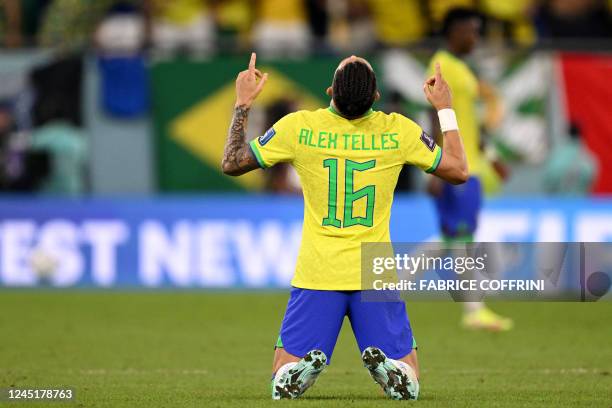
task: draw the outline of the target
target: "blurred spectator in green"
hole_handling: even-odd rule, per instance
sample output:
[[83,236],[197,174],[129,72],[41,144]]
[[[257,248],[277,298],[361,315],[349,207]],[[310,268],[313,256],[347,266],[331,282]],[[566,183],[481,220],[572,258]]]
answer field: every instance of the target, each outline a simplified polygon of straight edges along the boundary
[[62,117],[60,107],[54,112],[49,112],[50,116],[46,123],[32,132],[31,139],[31,151],[49,154],[51,168],[49,176],[42,182],[41,192],[52,194],[77,195],[85,192],[85,167],[87,159],[87,148],[84,134],[81,130]]
[[536,17],[536,24],[540,38],[609,38],[612,34],[612,22],[609,3],[604,0],[547,0],[540,8]]
[[575,125],[572,125],[569,134],[569,138],[565,141],[558,144],[552,150],[546,163],[543,176],[544,188],[547,193],[562,195],[589,195],[590,189],[597,172],[597,164],[595,158],[585,147],[581,141],[580,129]]
[[204,0],[144,0],[144,5],[149,21],[149,26],[151,41],[156,51],[162,56],[171,56],[179,51],[186,51],[196,57],[207,57],[215,51],[216,43],[216,30],[212,7],[215,2]]
[[303,0],[256,0],[256,21],[253,31],[253,42],[257,51],[264,57],[271,58],[287,57],[292,58],[301,58],[307,56],[310,50],[311,42],[311,35],[307,20],[307,11]]
[[30,82],[36,95],[32,111],[34,127],[31,133],[30,147],[31,153],[31,172],[42,173],[46,157],[48,164],[48,175],[42,181],[40,190],[46,193],[76,195],[85,191],[85,173],[87,157],[86,139],[80,127],[82,121],[81,104],[83,72],[82,59],[77,56],[55,60],[33,70],[30,75]]

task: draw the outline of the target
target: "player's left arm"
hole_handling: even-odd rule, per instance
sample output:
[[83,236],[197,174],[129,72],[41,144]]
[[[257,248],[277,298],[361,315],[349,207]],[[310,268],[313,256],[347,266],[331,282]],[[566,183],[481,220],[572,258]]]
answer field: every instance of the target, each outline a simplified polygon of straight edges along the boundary
[[256,58],[256,54],[252,53],[248,69],[239,73],[236,82],[236,94],[237,98],[234,108],[234,112],[230,126],[221,165],[224,174],[232,176],[239,176],[255,169],[260,168],[257,159],[246,140],[246,131],[249,112],[252,104],[263,88],[268,78],[268,73],[263,74],[255,68]]
[[440,121],[440,127],[443,134],[444,140],[440,153],[432,167],[427,171],[452,184],[461,184],[466,182],[469,176],[468,166],[462,139],[459,133],[455,114],[452,108],[452,94],[449,86],[442,76],[441,72],[440,63],[435,63],[435,74],[426,81],[424,85],[424,92],[427,99],[433,107],[437,110]]

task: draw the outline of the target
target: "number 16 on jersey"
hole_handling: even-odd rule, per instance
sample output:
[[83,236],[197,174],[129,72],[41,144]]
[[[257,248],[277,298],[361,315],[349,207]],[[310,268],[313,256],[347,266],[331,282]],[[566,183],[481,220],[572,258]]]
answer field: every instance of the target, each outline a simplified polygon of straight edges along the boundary
[[[376,164],[376,160],[372,160],[364,162],[357,162],[350,160],[344,160],[345,164],[344,185],[344,207],[343,222],[338,217],[338,159],[329,158],[323,161],[323,167],[328,169],[329,173],[328,208],[328,213],[322,222],[322,226],[331,226],[339,228],[345,228],[357,225],[369,227],[373,226],[373,222],[375,199],[375,185],[369,185],[358,190],[354,191],[354,178],[357,172],[362,172],[374,168]],[[366,213],[365,217],[353,216],[353,208],[354,202],[366,196]]]

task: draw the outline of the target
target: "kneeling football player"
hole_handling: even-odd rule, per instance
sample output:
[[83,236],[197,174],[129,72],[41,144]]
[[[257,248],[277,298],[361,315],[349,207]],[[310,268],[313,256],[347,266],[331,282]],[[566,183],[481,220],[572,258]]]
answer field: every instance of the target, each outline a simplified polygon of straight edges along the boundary
[[395,399],[417,399],[419,392],[417,352],[405,305],[398,296],[382,301],[367,301],[361,279],[361,242],[390,242],[389,222],[394,189],[403,165],[412,165],[454,184],[466,182],[468,175],[467,163],[452,104],[451,93],[438,65],[434,75],[427,80],[423,89],[428,100],[438,112],[444,140],[442,148],[413,121],[397,113],[386,114],[371,108],[379,96],[375,72],[365,59],[354,56],[344,59],[337,68],[327,94],[331,99],[329,107],[311,111],[299,111],[286,115],[262,136],[247,143],[246,138],[247,121],[251,105],[269,78],[255,67],[256,55],[252,54],[248,69],[239,74],[236,83],[237,98],[222,161],[223,172],[235,177],[258,168],[266,168],[279,163],[288,163],[296,169],[302,184],[305,206],[302,240],[290,297],[276,346],[273,366],[272,395],[274,399],[298,397],[311,387],[329,362],[344,318],[348,317],[361,352],[364,365],[389,397]]

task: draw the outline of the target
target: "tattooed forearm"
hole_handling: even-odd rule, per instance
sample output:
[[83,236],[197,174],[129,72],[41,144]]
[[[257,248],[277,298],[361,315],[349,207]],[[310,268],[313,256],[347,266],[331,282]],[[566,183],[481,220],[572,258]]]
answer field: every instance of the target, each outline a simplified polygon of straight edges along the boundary
[[250,108],[244,105],[240,105],[235,108],[226,143],[222,163],[222,169],[225,174],[233,176],[238,176],[254,169],[258,168],[258,164],[252,152],[245,139],[249,112]]

